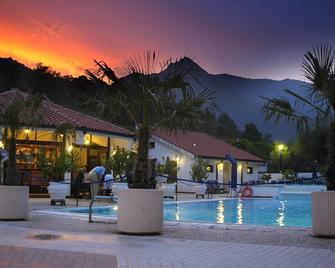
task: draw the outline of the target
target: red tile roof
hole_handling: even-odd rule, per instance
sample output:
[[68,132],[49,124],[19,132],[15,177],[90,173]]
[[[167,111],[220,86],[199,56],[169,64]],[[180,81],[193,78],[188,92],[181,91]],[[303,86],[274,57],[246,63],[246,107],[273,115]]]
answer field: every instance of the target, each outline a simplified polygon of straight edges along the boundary
[[178,131],[176,134],[165,129],[158,129],[155,133],[156,136],[162,139],[195,155],[203,157],[212,158],[219,158],[224,159],[227,154],[233,156],[235,159],[240,160],[264,162],[264,160],[243,150],[233,146],[221,140],[207,134],[198,132],[192,132],[190,131],[186,132]]
[[[40,111],[42,119],[41,127],[47,127],[54,128],[59,125],[63,123],[70,123],[77,129],[88,131],[117,135],[126,136],[132,137],[134,134],[123,128],[110,123],[85,114],[83,114],[65,107],[56,104],[48,100],[44,100]],[[23,98],[27,93],[14,89],[0,93],[0,105],[5,106],[9,100],[22,96]],[[23,123],[27,115],[21,115]]]

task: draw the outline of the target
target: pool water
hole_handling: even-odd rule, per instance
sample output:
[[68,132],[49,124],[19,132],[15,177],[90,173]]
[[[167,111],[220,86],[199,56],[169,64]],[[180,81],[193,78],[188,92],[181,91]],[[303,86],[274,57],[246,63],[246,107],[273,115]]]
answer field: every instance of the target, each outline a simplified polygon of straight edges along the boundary
[[[167,221],[193,222],[227,224],[247,224],[294,227],[311,227],[311,194],[288,194],[276,199],[234,199],[212,200],[196,201],[174,202],[168,202],[164,204],[164,219]],[[93,209],[93,215],[117,217],[117,205],[106,207],[97,207]],[[87,208],[74,208],[70,209],[59,209],[58,211],[74,213],[89,213]]]

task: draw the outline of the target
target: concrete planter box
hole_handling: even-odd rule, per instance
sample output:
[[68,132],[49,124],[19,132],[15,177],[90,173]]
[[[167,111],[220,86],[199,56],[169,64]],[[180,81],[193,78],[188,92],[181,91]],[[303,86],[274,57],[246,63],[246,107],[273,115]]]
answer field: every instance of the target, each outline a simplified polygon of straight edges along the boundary
[[51,200],[65,200],[67,195],[68,197],[70,194],[70,187],[71,187],[69,179],[64,181],[58,182],[49,182],[48,191]]
[[194,191],[197,197],[200,196],[204,197],[204,196],[206,192],[207,188],[206,184],[202,184],[198,183],[194,186],[193,187],[193,193]]
[[0,186],[0,220],[28,220],[29,198],[29,187],[25,186]]
[[128,183],[115,182],[113,183],[112,184],[111,189],[114,197],[118,197],[120,191],[129,189],[128,184]]
[[161,233],[163,229],[163,192],[159,190],[153,189],[130,189],[126,190],[119,191],[118,202],[118,218],[117,227],[119,232],[131,234],[148,234]]
[[198,183],[191,181],[178,181],[177,185],[178,187],[178,192],[190,193],[194,193],[194,189],[193,187]]
[[166,197],[170,197],[174,198],[176,191],[176,183],[163,183],[159,185],[157,189],[161,190],[162,192],[163,190],[163,196]]
[[323,192],[312,192],[312,230],[314,235],[319,236],[335,236],[335,191],[327,191]]
[[164,176],[165,177],[158,176],[160,175],[156,176],[156,182],[159,186],[159,184],[167,183],[168,177],[167,179],[168,175],[169,174],[160,174]]

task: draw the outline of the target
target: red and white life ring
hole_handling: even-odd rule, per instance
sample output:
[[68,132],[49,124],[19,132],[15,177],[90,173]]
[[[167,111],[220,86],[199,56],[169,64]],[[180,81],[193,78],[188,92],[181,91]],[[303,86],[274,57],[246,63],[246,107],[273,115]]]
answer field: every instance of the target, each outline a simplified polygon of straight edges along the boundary
[[242,193],[242,197],[252,197],[253,195],[253,191],[251,187],[249,186],[245,186],[247,187],[243,188]]

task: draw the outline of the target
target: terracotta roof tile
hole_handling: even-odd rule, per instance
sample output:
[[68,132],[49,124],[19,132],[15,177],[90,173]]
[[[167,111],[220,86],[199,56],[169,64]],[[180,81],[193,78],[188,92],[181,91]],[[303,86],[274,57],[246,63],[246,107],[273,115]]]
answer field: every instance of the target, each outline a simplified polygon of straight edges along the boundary
[[[120,135],[132,137],[134,134],[125,129],[108,122],[104,121],[88,115],[84,114],[78,112],[54,103],[50,101],[44,100],[41,108],[42,122],[41,126],[53,128],[60,124],[65,123],[69,123],[73,125],[76,129],[80,129],[88,131],[117,135]],[[15,89],[1,93],[0,94],[0,105],[6,105],[9,100],[21,95],[22,97],[26,95],[24,92]],[[28,115],[22,115],[22,121],[26,121],[24,118]]]
[[156,136],[167,141],[172,144],[185,150],[195,155],[204,157],[213,158],[219,158],[224,159],[227,154],[233,156],[235,159],[240,160],[255,161],[264,162],[264,160],[243,150],[229,144],[221,140],[207,134],[198,132],[192,132],[190,131],[186,132],[178,131],[176,134],[165,129],[158,129],[155,133]]

